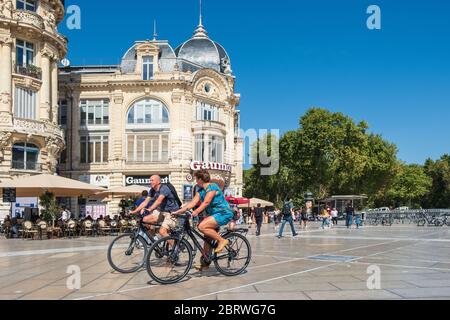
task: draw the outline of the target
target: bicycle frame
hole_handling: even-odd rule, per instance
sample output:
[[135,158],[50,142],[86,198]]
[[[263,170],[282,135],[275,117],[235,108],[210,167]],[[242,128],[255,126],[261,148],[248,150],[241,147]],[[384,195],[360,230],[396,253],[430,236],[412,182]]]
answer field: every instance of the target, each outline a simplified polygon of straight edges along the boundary
[[[189,221],[189,217],[185,216],[185,221],[180,239],[185,239],[186,235],[191,239],[194,243],[195,248],[199,250],[206,262],[210,262],[218,258],[220,258],[213,254],[211,258],[200,243],[198,239],[199,238],[209,245],[211,249],[215,248],[215,240],[209,239],[203,235],[196,229],[191,227]],[[234,231],[228,230],[221,233],[222,238],[223,237],[233,232],[244,232],[249,230],[243,229],[238,229]]]

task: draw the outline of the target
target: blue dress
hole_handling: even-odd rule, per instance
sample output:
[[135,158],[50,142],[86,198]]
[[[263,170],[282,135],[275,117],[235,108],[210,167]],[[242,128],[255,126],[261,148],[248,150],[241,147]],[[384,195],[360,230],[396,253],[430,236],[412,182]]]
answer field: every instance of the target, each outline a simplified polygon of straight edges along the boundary
[[219,226],[223,226],[229,223],[233,217],[234,214],[223,194],[223,193],[217,184],[211,183],[206,189],[200,188],[199,193],[201,202],[205,202],[204,201],[208,192],[216,191],[216,194],[212,200],[210,204],[205,210],[208,216],[212,216],[215,220]]

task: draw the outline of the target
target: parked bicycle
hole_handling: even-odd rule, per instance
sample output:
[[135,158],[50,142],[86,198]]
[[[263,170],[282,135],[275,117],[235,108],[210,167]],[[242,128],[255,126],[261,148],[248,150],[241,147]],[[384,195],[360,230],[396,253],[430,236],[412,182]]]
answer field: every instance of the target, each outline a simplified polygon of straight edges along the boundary
[[421,213],[417,223],[418,226],[422,227],[426,225],[431,226],[441,227],[444,225],[450,226],[450,218],[449,220],[447,216],[442,217],[440,216],[434,216],[428,215],[424,213]]
[[[227,230],[220,235],[224,238],[230,241],[221,253],[214,253],[213,249],[217,246],[217,242],[206,238],[195,228],[192,228],[189,222],[191,213],[189,212],[185,214],[185,223],[168,237],[162,238],[152,244],[147,255],[146,264],[148,273],[153,280],[161,284],[173,284],[182,280],[189,272],[191,268],[198,250],[200,250],[202,263],[208,264],[213,263],[218,271],[225,276],[237,276],[245,271],[251,260],[251,246],[245,235],[249,229],[243,229]],[[209,244],[211,251],[205,252],[197,237]],[[194,247],[190,244],[189,239],[193,241]]]
[[370,221],[369,219],[369,224],[373,226],[376,226],[380,224],[383,226],[392,226],[393,221],[391,216],[388,214],[376,214],[375,217],[371,217]]
[[[113,240],[108,249],[107,256],[109,263],[113,269],[121,273],[132,273],[137,271],[144,266],[147,253],[150,246],[155,243],[157,238],[151,236],[146,226],[160,227],[160,224],[154,224],[146,223],[141,219],[138,226],[132,231],[118,236]],[[157,247],[155,247],[155,254],[161,254]]]

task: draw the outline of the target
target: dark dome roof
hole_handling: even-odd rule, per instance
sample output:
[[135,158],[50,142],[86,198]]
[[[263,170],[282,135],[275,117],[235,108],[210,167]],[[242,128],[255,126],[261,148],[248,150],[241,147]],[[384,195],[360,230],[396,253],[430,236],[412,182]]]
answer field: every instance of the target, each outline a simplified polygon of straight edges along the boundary
[[213,69],[219,72],[226,73],[227,69],[227,65],[230,65],[230,59],[225,49],[218,43],[210,39],[201,23],[196,29],[192,38],[188,40],[175,49],[175,53],[179,59],[183,59],[200,66]]

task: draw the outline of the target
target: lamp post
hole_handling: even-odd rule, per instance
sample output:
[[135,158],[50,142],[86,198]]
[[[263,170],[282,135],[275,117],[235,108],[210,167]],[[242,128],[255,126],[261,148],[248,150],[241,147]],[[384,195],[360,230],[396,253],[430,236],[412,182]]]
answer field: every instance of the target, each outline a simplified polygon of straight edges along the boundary
[[312,212],[314,198],[312,193],[308,191],[304,195],[305,204],[306,208],[306,212],[307,216],[310,216]]

